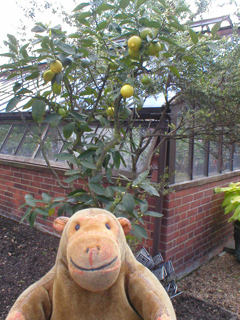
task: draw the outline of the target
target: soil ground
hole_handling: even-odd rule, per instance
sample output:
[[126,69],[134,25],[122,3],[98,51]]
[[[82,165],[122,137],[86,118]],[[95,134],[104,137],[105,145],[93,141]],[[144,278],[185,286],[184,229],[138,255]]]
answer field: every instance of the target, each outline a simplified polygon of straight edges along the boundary
[[[1,216],[0,217],[0,266],[1,270],[0,277],[0,319],[4,320],[10,308],[16,299],[24,289],[44,275],[53,265],[55,260],[59,242],[59,238],[53,236],[42,232],[36,229],[16,222]],[[183,293],[172,299],[178,320],[231,320],[240,319],[237,316],[240,298],[240,265],[233,256],[226,254],[221,257],[217,257],[197,271],[193,273],[179,282],[179,289]],[[215,274],[220,274],[222,278],[220,287],[215,287],[216,277],[212,280],[212,274],[209,274],[209,269],[217,273]],[[229,286],[229,278],[234,279],[235,287]],[[229,268],[229,259],[234,266]],[[236,302],[231,305],[232,300],[236,298]],[[224,296],[232,294],[230,297]]]

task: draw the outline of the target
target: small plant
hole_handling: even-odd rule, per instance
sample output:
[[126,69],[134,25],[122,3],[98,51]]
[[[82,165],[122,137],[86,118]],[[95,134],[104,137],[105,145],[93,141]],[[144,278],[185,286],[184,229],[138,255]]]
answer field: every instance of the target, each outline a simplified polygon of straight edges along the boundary
[[225,192],[225,195],[224,200],[222,204],[222,207],[226,209],[224,209],[224,214],[229,214],[227,213],[233,212],[233,215],[229,218],[228,222],[235,221],[239,221],[240,223],[240,182],[236,182],[238,183],[230,183],[228,187],[226,187],[222,188],[218,187],[214,189],[214,192],[217,193]]

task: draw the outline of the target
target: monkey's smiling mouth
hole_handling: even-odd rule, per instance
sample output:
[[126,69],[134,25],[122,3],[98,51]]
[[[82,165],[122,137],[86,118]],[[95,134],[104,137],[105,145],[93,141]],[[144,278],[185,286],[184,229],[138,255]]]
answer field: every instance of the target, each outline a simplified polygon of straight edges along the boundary
[[96,268],[84,268],[79,266],[75,263],[74,262],[70,256],[70,259],[71,263],[78,269],[82,271],[98,271],[103,269],[109,266],[114,263],[117,259],[118,257],[116,256],[115,258],[108,263],[104,265],[100,266]]

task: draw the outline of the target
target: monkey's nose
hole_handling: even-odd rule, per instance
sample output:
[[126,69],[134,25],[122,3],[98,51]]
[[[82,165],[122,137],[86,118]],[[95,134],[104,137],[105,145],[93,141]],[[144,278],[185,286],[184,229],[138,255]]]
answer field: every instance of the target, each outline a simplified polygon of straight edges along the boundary
[[97,252],[100,251],[100,247],[98,246],[94,247],[90,247],[92,248],[89,247],[86,249],[86,253],[88,253],[92,251],[92,250]]

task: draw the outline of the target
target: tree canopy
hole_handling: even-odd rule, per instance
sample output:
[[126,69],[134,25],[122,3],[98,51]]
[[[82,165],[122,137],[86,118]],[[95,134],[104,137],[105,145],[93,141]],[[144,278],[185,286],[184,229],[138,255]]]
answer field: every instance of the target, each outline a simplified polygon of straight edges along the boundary
[[[25,196],[27,209],[23,218],[27,218],[33,224],[38,213],[44,216],[52,215],[57,207],[59,213],[71,214],[79,209],[91,206],[104,207],[119,216],[126,215],[132,219],[135,235],[147,237],[146,232],[142,226],[144,215],[161,216],[161,214],[148,210],[147,198],[152,195],[159,196],[159,192],[164,193],[165,175],[161,184],[153,186],[148,178],[149,166],[142,172],[138,170],[141,157],[146,157],[146,153],[156,153],[161,142],[180,133],[179,137],[189,134],[189,129],[193,129],[201,135],[211,127],[213,135],[218,127],[229,129],[233,125],[232,113],[238,113],[239,99],[239,90],[238,82],[239,68],[236,57],[239,53],[238,38],[233,41],[219,40],[217,33],[220,23],[214,26],[210,35],[197,33],[191,28],[192,14],[183,2],[176,4],[172,1],[122,0],[118,1],[94,1],[81,3],[77,6],[69,19],[77,31],[68,35],[59,25],[52,27],[38,22],[32,30],[34,36],[29,43],[21,44],[14,35],[7,34],[8,39],[5,43],[9,48],[9,52],[0,55],[10,58],[10,63],[1,66],[2,71],[10,72],[8,78],[19,77],[13,88],[13,96],[6,108],[7,112],[18,111],[22,112],[31,111],[33,119],[39,126],[39,134],[35,135],[36,141],[41,145],[43,157],[55,176],[61,187],[73,190],[67,196],[55,199],[43,193],[41,202],[30,195]],[[46,154],[46,143],[41,138],[41,123],[48,123],[53,127],[58,128],[60,138],[64,144],[62,153],[57,155],[58,159],[67,161],[69,168],[64,182],[60,181]],[[162,111],[158,121],[150,121],[146,127],[139,119],[139,114],[146,99],[163,94],[166,102],[158,107]],[[178,125],[173,125],[170,120],[166,129],[162,130],[162,123],[166,114],[171,112],[175,105],[184,101],[187,106]],[[128,166],[131,176],[117,174],[117,178],[113,177],[113,170]],[[74,184],[80,178],[84,183],[84,189],[75,189]],[[224,111],[220,110],[224,104]],[[232,129],[232,136],[236,135]]]

